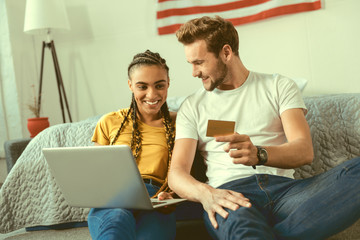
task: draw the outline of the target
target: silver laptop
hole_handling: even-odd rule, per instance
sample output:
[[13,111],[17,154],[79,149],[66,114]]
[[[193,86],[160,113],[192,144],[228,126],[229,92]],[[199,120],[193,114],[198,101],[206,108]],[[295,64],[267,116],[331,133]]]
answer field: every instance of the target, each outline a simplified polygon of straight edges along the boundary
[[42,150],[48,164],[51,172],[65,199],[68,205],[76,207],[105,208],[149,209],[157,208],[183,201],[186,199],[175,199],[159,200],[150,198],[133,157],[130,147],[126,145],[116,145],[114,146],[97,146],[77,147],[45,148]]

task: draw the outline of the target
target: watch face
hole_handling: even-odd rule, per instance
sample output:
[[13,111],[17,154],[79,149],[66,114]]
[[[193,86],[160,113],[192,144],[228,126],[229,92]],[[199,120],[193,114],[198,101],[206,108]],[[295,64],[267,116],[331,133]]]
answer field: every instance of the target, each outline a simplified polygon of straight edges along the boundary
[[264,152],[264,149],[261,149],[260,153],[260,157],[263,161],[264,160],[267,158],[267,154],[265,150]]
[[258,158],[259,160],[258,165],[264,165],[267,161],[268,158],[266,149],[262,148],[263,147],[258,147]]

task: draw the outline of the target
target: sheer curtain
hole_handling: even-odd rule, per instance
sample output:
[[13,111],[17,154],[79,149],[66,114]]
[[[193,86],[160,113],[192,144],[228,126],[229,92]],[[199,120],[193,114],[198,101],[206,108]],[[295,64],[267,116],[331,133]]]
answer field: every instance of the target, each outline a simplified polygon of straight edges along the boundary
[[22,136],[22,132],[21,113],[20,115],[18,96],[12,54],[9,34],[8,21],[5,0],[0,0],[0,70],[0,157],[5,157],[3,145],[6,140],[21,138]]

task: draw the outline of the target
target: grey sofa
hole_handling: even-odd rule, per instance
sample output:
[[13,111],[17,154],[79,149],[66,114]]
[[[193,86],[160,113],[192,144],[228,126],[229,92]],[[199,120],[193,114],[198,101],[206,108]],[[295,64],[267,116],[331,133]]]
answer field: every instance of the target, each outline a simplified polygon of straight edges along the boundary
[[[307,107],[309,111],[306,117],[310,127],[314,148],[315,157],[312,164],[296,169],[294,176],[296,178],[306,178],[324,172],[337,165],[345,161],[360,155],[360,93],[355,94],[344,94],[313,96],[304,98]],[[201,219],[202,210],[200,204],[186,203],[178,207],[176,211],[177,217],[177,239],[209,239]],[[9,167],[15,164],[17,158],[24,148],[30,139],[15,140],[5,143],[7,162]],[[340,239],[360,239],[360,220],[354,224],[354,225],[342,232],[330,238],[331,240]],[[196,159],[193,169],[194,174],[199,178],[203,180],[203,175],[199,176],[201,169],[200,159]],[[67,128],[78,127],[75,123]],[[61,145],[67,146],[66,142],[62,141]],[[35,137],[32,141],[39,141]],[[46,131],[51,131],[52,126]],[[97,118],[92,119],[95,123]],[[32,226],[37,225],[33,222]],[[71,222],[72,218],[67,221]],[[58,223],[64,223],[63,221]]]
[[25,139],[17,139],[6,141],[4,144],[4,146],[6,158],[7,172],[9,173],[12,168],[16,162],[16,161],[20,156],[28,144],[30,142],[31,138],[27,138]]

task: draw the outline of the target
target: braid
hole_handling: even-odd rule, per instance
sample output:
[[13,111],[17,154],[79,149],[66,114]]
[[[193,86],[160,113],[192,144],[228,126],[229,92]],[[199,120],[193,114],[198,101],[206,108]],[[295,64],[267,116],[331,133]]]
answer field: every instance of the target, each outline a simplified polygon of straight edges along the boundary
[[169,159],[171,159],[173,147],[174,147],[175,135],[175,128],[173,123],[172,125],[172,119],[171,119],[167,104],[166,101],[161,108],[162,113],[163,117],[163,122],[164,124],[167,141],[169,153]]
[[138,159],[141,151],[142,143],[141,133],[140,133],[138,124],[137,115],[137,105],[133,94],[132,96],[132,102],[131,107],[132,111],[131,112],[131,116],[133,124],[133,129],[132,133],[131,146],[136,163],[138,163]]
[[137,109],[136,100],[135,102],[134,96],[132,96],[132,100],[128,111],[125,116],[123,121],[120,126],[115,137],[114,138],[110,143],[110,145],[114,145],[125,125],[128,121],[130,113],[133,124],[133,127],[131,143],[131,149],[132,149],[135,161],[138,163],[138,159],[141,149],[142,143],[141,138],[141,134],[138,127],[138,123],[136,115]]
[[120,126],[114,138],[110,143],[110,145],[114,145],[119,136],[125,125],[128,122],[128,118],[131,111],[131,106],[128,111],[123,120],[123,121]]
[[168,168],[165,180],[163,184],[157,192],[153,197],[156,197],[160,192],[164,191],[168,191],[170,190],[168,186],[168,175],[171,163],[172,151],[174,146],[175,138],[175,128],[173,123],[172,125],[172,120],[169,113],[167,103],[165,102],[161,108],[161,112],[163,119],[163,123],[164,125],[168,148]]

